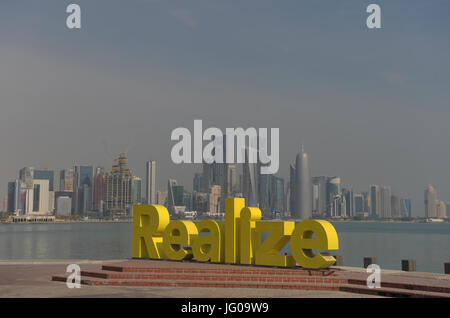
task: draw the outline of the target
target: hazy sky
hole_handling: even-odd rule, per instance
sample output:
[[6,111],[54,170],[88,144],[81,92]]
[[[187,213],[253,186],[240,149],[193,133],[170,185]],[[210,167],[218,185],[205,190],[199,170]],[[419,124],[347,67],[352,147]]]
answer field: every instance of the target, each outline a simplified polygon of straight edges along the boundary
[[[60,1],[37,1],[5,0],[0,2],[0,193],[6,195],[7,182],[18,177],[18,170],[25,166],[58,169],[71,167],[74,162],[105,166],[109,170],[115,156],[127,149],[130,165],[136,175],[145,176],[145,160],[156,159],[158,187],[165,190],[168,178],[175,178],[191,190],[195,167],[172,164],[170,158],[170,132],[179,125],[193,130],[193,119],[202,119],[204,127],[280,127],[280,176],[286,178],[301,142],[310,156],[313,175],[337,175],[358,191],[367,191],[370,184],[391,185],[394,194],[413,198],[413,215],[424,215],[423,192],[428,183],[434,185],[441,200],[450,201],[450,2],[446,0],[412,1],[313,0],[309,1],[287,0],[210,0]],[[382,30],[370,30],[365,26],[368,3],[379,3],[382,9]],[[82,30],[69,30],[66,26],[66,5],[78,3],[82,10]]]

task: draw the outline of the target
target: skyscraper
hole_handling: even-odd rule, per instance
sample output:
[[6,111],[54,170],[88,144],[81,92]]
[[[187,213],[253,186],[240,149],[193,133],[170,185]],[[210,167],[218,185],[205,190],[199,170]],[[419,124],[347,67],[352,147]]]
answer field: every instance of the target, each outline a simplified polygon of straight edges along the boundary
[[104,211],[112,216],[126,216],[131,215],[133,200],[133,177],[131,171],[128,167],[128,160],[125,153],[121,153],[115,164],[112,166],[112,170],[105,175],[104,196]]
[[[337,208],[335,207],[339,207],[343,200],[342,195],[341,178],[339,177],[328,177],[327,182],[326,189],[327,187],[327,215],[330,216],[340,216],[339,212],[337,212]],[[339,208],[341,211],[342,209]]]
[[47,214],[50,212],[49,203],[49,181],[45,179],[40,180],[32,179],[32,186],[27,188],[26,201],[26,205],[25,214],[37,213],[38,214]]
[[71,214],[71,207],[72,201],[70,197],[66,196],[59,196],[56,200],[56,211],[55,209],[56,215],[66,215],[66,216]]
[[364,210],[364,198],[363,194],[359,193],[358,193],[354,195],[355,207],[355,216],[363,213],[367,211]]
[[73,172],[74,170],[73,181],[73,186],[72,209],[74,214],[83,214],[92,208],[92,191],[94,172],[93,166],[89,165],[74,165]]
[[438,201],[437,208],[437,217],[440,218],[445,218],[447,217],[446,204],[442,201]]
[[178,185],[177,181],[173,179],[169,179],[168,182],[168,187],[167,206],[169,213],[173,214],[177,212],[175,207],[179,206],[183,206],[184,202],[184,188],[182,185]]
[[226,186],[227,186],[226,197],[228,197],[234,192],[237,190],[237,183],[238,185],[237,178],[237,170],[236,165],[232,164],[228,164],[226,168],[227,168],[227,172],[226,179],[227,177]]
[[194,192],[193,195],[193,205],[192,209],[198,213],[199,214],[203,214],[209,211],[208,208],[209,202],[208,198],[209,194],[208,193],[198,192]]
[[390,218],[392,217],[391,210],[391,188],[388,186],[382,186],[380,189],[380,202],[381,200],[380,210],[381,214],[379,215],[383,218]]
[[156,204],[156,161],[147,161],[146,164],[146,200],[147,204]]
[[[220,205],[221,203],[220,209],[224,210],[225,207],[224,202],[225,202],[224,198],[230,196],[234,185],[234,178],[236,178],[235,174],[236,170],[235,171],[236,166],[232,164],[230,170],[229,168],[230,164],[226,163],[226,136],[224,136],[219,140],[214,140],[215,145],[213,149],[212,155],[214,156],[214,161],[210,163],[204,162],[202,166],[203,170],[201,182],[201,191],[205,193],[209,193],[211,185],[219,185],[221,188],[221,196]],[[216,149],[220,149],[222,153],[222,158],[217,158],[218,162],[215,161]]]
[[425,207],[425,216],[428,218],[436,218],[437,216],[437,205],[436,207],[437,201],[437,193],[433,186],[429,185],[425,191],[424,199]]
[[31,181],[34,177],[34,168],[32,167],[25,167],[21,169],[20,168],[19,175],[19,179],[25,182],[26,183]]
[[[132,198],[133,204],[137,204],[142,202],[142,195],[141,191],[142,187],[142,179],[138,177],[134,176],[132,178]],[[156,204],[156,200],[155,198],[155,203],[151,203],[153,204]]]
[[330,217],[335,217],[333,218],[340,217],[346,217],[347,215],[347,209],[346,198],[345,196],[341,194],[337,194],[332,198],[330,206]]
[[261,174],[259,176],[259,187],[258,192],[259,190],[258,196],[259,200],[258,201],[258,205],[262,213],[262,216],[266,217],[270,217],[271,215],[270,199],[271,193],[271,175],[263,174],[265,175]]
[[193,191],[196,192],[202,192],[201,186],[202,184],[202,174],[200,173],[195,173],[193,180]]
[[54,172],[53,170],[45,169],[34,169],[34,174],[33,179],[38,180],[48,180],[49,182],[49,191],[54,191]]
[[313,213],[319,216],[323,216],[326,214],[327,208],[327,185],[328,177],[324,176],[317,176],[319,177],[314,177],[312,178],[313,186]]
[[396,195],[392,195],[391,198],[391,213],[393,218],[398,218],[401,216],[400,207],[400,203],[399,199]]
[[59,187],[60,191],[65,192],[72,192],[73,190],[73,169],[62,169],[64,170],[60,170],[60,178]]
[[202,166],[202,171],[201,184],[200,186],[201,192],[206,193],[210,192],[209,191],[210,186],[213,184],[213,169],[212,164],[203,163]]
[[222,191],[221,192],[221,187],[218,185],[214,185],[210,187],[210,191],[208,201],[208,209],[210,214],[215,215],[221,212],[220,207],[220,199]]
[[259,201],[260,187],[260,171],[258,163],[250,163],[248,155],[248,149],[246,149],[245,154],[246,161],[243,165],[243,190],[242,188],[243,195],[246,200],[246,205],[250,207],[259,207],[260,199]]
[[7,212],[11,213],[15,212],[19,210],[19,204],[20,186],[21,180],[16,179],[15,181],[9,182],[8,183],[7,208]]
[[346,209],[345,214],[346,215],[344,216],[351,217],[355,216],[355,202],[353,189],[351,187],[347,187],[343,189],[342,194],[345,199]]
[[155,204],[166,206],[168,206],[168,191],[157,191],[157,203]]
[[381,197],[380,196],[380,189],[378,185],[371,185],[370,188],[370,211],[371,217],[376,218],[380,216]]
[[281,178],[277,177],[273,175],[270,175],[271,179],[270,186],[271,184],[270,191],[270,204],[271,212],[278,212],[281,214],[280,215],[285,212],[286,208],[285,196],[284,192],[285,186],[285,180]]
[[290,215],[293,215],[295,210],[295,185],[296,185],[295,181],[296,175],[296,171],[294,165],[291,164],[290,167],[290,175],[288,192],[289,194],[289,209]]
[[400,202],[401,216],[404,217],[411,217],[411,209],[412,211],[411,204],[411,200],[409,199],[401,199]]
[[295,177],[294,210],[292,214],[292,217],[300,219],[308,219],[312,217],[312,181],[308,155],[305,151],[302,144],[300,151],[296,156]]
[[99,213],[103,213],[104,198],[104,186],[105,176],[104,169],[101,167],[97,167],[95,171],[94,181],[93,194],[93,210],[99,212]]

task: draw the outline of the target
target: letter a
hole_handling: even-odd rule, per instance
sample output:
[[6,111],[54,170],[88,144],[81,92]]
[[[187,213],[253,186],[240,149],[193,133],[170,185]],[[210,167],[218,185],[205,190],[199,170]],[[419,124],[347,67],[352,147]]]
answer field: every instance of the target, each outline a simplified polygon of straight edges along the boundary
[[66,13],[70,13],[71,14],[67,17],[66,24],[69,29],[75,29],[73,28],[80,29],[81,27],[81,9],[79,5],[77,4],[71,4],[67,6]]
[[375,288],[381,288],[381,274],[380,276],[381,271],[380,267],[376,264],[371,264],[366,268],[367,273],[373,273],[367,277],[367,287],[372,289]]
[[368,17],[366,21],[367,27],[370,29],[378,28],[377,29],[381,28],[381,9],[379,5],[375,4],[370,4],[367,8],[366,13],[371,13]]

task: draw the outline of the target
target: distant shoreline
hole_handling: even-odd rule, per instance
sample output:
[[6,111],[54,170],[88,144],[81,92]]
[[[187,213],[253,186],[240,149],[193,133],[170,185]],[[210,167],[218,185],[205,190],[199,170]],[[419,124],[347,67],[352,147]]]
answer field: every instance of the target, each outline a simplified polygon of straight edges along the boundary
[[20,225],[35,224],[66,224],[87,223],[132,223],[132,220],[72,220],[68,221],[59,221],[39,222],[19,222],[5,221],[1,221],[0,224],[16,224]]
[[[345,219],[345,220],[325,218],[321,220],[325,220],[331,223],[422,223],[433,224],[450,223],[450,219],[445,219],[441,221],[428,221],[425,219],[401,220],[379,220],[373,219],[363,220]],[[91,219],[86,220],[63,220],[43,222],[36,221],[30,222],[20,222],[4,221],[0,221],[0,224],[20,224],[24,225],[29,224],[65,224],[88,223],[133,223],[132,219],[118,220],[109,220]],[[203,219],[185,219],[187,220],[197,222]],[[288,219],[283,221],[293,221],[298,222],[299,220]],[[266,221],[272,221],[270,220],[263,220]]]

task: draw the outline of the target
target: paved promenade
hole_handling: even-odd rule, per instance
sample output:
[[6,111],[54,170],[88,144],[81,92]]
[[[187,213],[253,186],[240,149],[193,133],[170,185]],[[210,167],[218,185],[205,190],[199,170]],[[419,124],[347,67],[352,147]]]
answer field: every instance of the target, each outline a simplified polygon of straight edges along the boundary
[[360,295],[348,292],[332,291],[316,291],[256,289],[242,288],[233,289],[229,288],[209,288],[189,287],[185,288],[171,287],[159,287],[95,286],[83,285],[78,289],[68,289],[65,283],[51,281],[51,277],[56,274],[64,274],[68,264],[78,264],[83,271],[98,270],[100,265],[120,263],[125,260],[101,261],[73,260],[21,260],[19,261],[0,261],[0,297],[40,297],[120,297],[159,298],[164,297],[187,298],[273,298],[340,298],[373,297],[368,295]]
[[[187,262],[120,260],[97,261],[81,260],[20,260],[16,261],[0,261],[0,297],[145,297],[156,298],[165,297],[188,298],[207,298],[212,297],[225,298],[229,297],[238,298],[277,298],[281,297],[286,298],[343,298],[393,296],[401,290],[405,291],[407,297],[450,297],[450,275],[382,270],[383,293],[368,294],[365,284],[368,275],[363,268],[343,267],[331,267],[330,272],[330,279],[337,281],[344,279],[352,284],[341,284],[338,290],[309,290],[270,288],[236,288],[194,287],[189,285],[181,275],[174,276],[175,283],[170,286],[150,284],[142,284],[138,287],[131,284],[122,284],[126,280],[136,282],[136,277],[142,282],[148,282],[151,275],[165,276],[163,273],[152,273],[158,268],[168,268],[175,270],[185,268],[198,268],[202,271],[197,277],[208,280],[208,275],[226,275],[211,272],[251,270],[256,272],[246,276],[258,276],[257,281],[263,281],[267,275],[267,271],[280,271],[276,269],[260,267],[247,267],[236,265],[200,264],[196,262]],[[84,284],[78,289],[69,289],[64,282],[52,281],[52,277],[58,275],[64,279],[67,264],[78,264],[87,276],[89,285]],[[295,280],[300,281],[301,275],[289,277],[289,282],[283,285],[296,285]],[[227,273],[229,280],[239,280],[236,273]],[[132,275],[136,275],[144,263],[146,273],[141,273],[139,277]],[[319,275],[313,275],[307,281],[320,280]],[[276,284],[268,279],[266,284]],[[110,282],[114,286],[108,286],[106,282]]]

